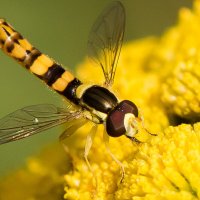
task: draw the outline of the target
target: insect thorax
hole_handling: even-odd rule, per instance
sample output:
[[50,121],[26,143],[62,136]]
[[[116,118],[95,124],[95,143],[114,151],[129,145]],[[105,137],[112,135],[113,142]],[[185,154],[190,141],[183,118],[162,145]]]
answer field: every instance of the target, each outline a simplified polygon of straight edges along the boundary
[[98,85],[88,84],[82,84],[82,85],[78,87],[76,92],[77,96],[80,100],[80,106],[81,106],[86,110],[90,111],[91,114],[97,117],[101,122],[99,123],[103,123],[104,122],[106,118],[108,113],[113,109],[115,108],[118,103],[118,101],[115,95],[107,89],[103,87]]

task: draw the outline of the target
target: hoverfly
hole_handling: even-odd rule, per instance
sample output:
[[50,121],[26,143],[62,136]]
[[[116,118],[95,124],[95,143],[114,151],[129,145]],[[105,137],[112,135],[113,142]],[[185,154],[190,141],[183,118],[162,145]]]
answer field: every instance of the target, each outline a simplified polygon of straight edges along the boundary
[[117,1],[107,7],[97,19],[91,29],[88,42],[88,54],[101,68],[103,72],[105,80],[104,85],[92,84],[87,84],[83,83],[60,65],[31,45],[26,39],[4,20],[0,18],[0,48],[8,55],[13,58],[32,73],[42,80],[50,87],[65,98],[70,105],[65,108],[61,108],[51,105],[46,104],[29,106],[18,110],[0,119],[0,144],[22,139],[50,128],[65,123],[71,123],[67,127],[65,131],[60,137],[62,139],[74,133],[80,127],[88,121],[92,121],[94,125],[87,139],[85,151],[85,157],[87,156],[91,145],[91,139],[95,133],[98,124],[104,124],[106,136],[117,137],[124,135],[135,141],[135,136],[140,129],[142,121],[139,115],[137,106],[132,102],[128,100],[120,101],[113,92],[109,89],[112,85],[114,80],[117,65],[124,37],[125,23],[125,10],[121,2]]

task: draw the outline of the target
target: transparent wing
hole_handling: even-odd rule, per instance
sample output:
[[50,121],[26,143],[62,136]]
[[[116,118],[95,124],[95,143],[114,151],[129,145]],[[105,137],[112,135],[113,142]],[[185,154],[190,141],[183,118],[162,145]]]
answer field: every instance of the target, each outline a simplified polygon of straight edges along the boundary
[[69,109],[64,110],[63,108],[59,108],[54,106],[55,105],[47,104],[43,104],[39,105],[35,105],[26,107],[16,111],[8,115],[1,119],[0,120],[0,144],[1,144],[21,139],[27,137],[45,130],[50,128],[78,118],[82,117],[81,111],[72,111]]
[[120,2],[116,1],[111,4],[97,19],[92,28],[89,36],[88,45],[88,56],[94,60],[102,69],[104,74],[105,80],[105,86],[111,86],[114,80],[115,73],[117,65],[118,60],[120,53],[123,40],[125,27],[125,11],[123,6]]
[[75,120],[71,123],[69,124],[68,125],[60,136],[59,138],[61,142],[65,140],[66,138],[70,136],[75,132],[81,127],[85,125],[85,124],[89,121],[84,118],[79,118],[81,119]]

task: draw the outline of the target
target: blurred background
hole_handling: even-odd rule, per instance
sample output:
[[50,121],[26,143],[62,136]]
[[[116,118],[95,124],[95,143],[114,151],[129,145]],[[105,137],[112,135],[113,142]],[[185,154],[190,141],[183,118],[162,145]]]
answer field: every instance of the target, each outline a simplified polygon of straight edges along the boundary
[[[77,64],[81,62],[86,55],[87,39],[90,28],[98,15],[111,0],[86,0],[82,1],[74,0],[45,1],[33,0],[35,1],[20,0],[16,1],[12,0],[0,0],[0,17],[4,18],[36,47],[41,51],[73,71]],[[60,96],[51,91],[41,82],[30,74],[14,61],[0,52],[0,87],[1,95],[0,102],[0,118],[17,109],[30,105],[46,103],[52,103],[56,105],[61,105],[61,100]],[[191,7],[193,1],[189,0],[181,0],[177,1],[171,0],[166,1],[162,0],[122,0],[127,13],[126,26],[125,41],[141,38],[152,35],[160,36],[168,27],[176,23],[179,7]],[[42,147],[46,144],[54,142],[58,142],[58,138],[61,131],[55,128],[52,130],[46,131],[29,138],[0,146],[0,177],[14,169],[21,166],[25,163],[27,157],[40,151]]]

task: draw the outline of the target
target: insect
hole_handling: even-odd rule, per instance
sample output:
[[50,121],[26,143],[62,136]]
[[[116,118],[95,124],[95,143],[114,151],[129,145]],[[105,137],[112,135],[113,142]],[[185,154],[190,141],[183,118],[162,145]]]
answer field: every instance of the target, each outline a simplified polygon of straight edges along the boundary
[[85,151],[85,157],[87,157],[91,144],[91,140],[95,134],[97,125],[102,123],[105,127],[105,137],[118,137],[124,135],[135,141],[135,136],[143,127],[141,118],[140,118],[137,106],[132,102],[128,100],[120,101],[110,89],[114,80],[117,64],[123,41],[125,26],[125,11],[123,6],[118,0],[107,7],[97,19],[91,29],[88,42],[88,54],[101,68],[103,72],[105,80],[103,85],[83,83],[63,67],[31,45],[28,41],[9,24],[4,20],[0,18],[0,48],[8,55],[18,62],[33,74],[43,81],[51,88],[64,97],[70,105],[65,108],[60,108],[53,105],[44,104],[25,107],[14,112],[0,119],[0,144],[22,139],[50,128],[67,122],[66,129],[60,137],[61,140],[72,134],[80,127],[88,121],[92,121],[94,125],[87,137]]

